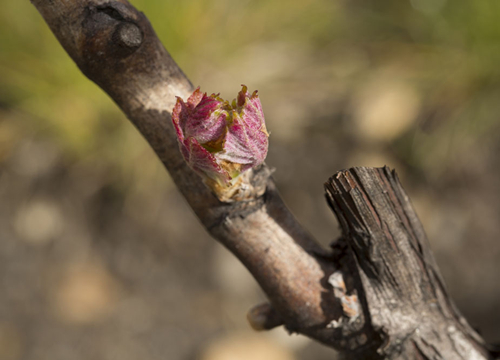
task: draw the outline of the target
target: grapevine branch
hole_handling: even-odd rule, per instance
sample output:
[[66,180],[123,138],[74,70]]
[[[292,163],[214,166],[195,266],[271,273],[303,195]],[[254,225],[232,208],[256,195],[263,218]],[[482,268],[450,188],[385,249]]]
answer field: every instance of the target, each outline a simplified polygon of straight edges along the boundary
[[31,0],[61,44],[83,73],[105,91],[116,103],[149,143],[208,232],[230,250],[247,267],[267,295],[270,303],[257,306],[249,312],[249,321],[255,329],[270,329],[283,323],[289,331],[301,333],[344,352],[347,357],[370,359],[487,359],[492,357],[482,340],[458,313],[449,298],[429,249],[423,230],[405,192],[394,174],[386,169],[357,168],[340,172],[327,183],[327,198],[342,227],[343,235],[333,246],[332,252],[326,252],[297,221],[281,199],[271,176],[271,170],[264,164],[247,174],[253,189],[244,200],[227,203],[220,202],[198,176],[186,164],[179,150],[171,118],[176,96],[186,99],[195,89],[162,45],[146,17],[125,0]]

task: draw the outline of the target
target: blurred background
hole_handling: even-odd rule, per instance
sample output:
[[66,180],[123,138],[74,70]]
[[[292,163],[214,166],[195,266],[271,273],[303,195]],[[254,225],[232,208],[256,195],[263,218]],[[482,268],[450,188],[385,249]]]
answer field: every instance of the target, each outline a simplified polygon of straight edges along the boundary
[[[441,269],[456,303],[471,323],[489,342],[500,342],[500,163],[498,156],[500,149],[500,2],[492,0],[348,0],[212,0],[136,0],[131,2],[148,16],[164,44],[195,85],[233,99],[243,83],[259,91],[271,135],[268,164],[276,169],[275,177],[284,198],[299,219],[325,246],[339,235],[338,225],[323,199],[323,182],[340,169],[356,166],[388,166],[396,168],[423,221]],[[265,299],[252,277],[224,248],[209,238],[146,143],[105,94],[83,76],[63,50],[28,0],[2,0],[0,7],[0,360],[160,359],[241,360],[333,360],[336,352],[299,336],[289,336],[281,329],[255,335],[245,321],[247,309]]]

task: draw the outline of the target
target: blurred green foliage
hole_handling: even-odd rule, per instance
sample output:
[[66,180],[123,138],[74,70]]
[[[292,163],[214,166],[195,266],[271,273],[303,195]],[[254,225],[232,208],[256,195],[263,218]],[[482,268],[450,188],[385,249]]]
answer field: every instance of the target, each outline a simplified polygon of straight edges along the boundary
[[[341,1],[314,0],[302,1],[241,1],[217,0],[163,1],[137,0],[132,3],[147,14],[163,42],[187,74],[195,74],[207,64],[224,64],[236,58],[241,49],[253,44],[276,42],[291,44],[299,54],[307,46],[323,63],[328,55],[346,48],[359,50],[367,63],[350,75],[353,86],[361,85],[372,72],[384,67],[401,68],[400,74],[416,88],[423,99],[423,107],[435,114],[424,120],[423,133],[414,129],[405,135],[418,138],[409,149],[407,138],[399,145],[401,156],[418,166],[425,166],[426,161],[445,136],[452,134],[460,139],[466,135],[482,136],[498,125],[496,96],[499,91],[500,29],[500,3],[492,0],[468,1],[427,0],[391,1],[382,2],[369,0]],[[116,149],[136,153],[140,151],[128,141],[140,141],[129,135],[121,115],[111,101],[86,80],[66,55],[34,8],[28,1],[3,0],[0,15],[0,101],[3,108],[15,111],[24,121],[12,120],[10,132],[22,137],[22,126],[52,137],[70,154],[80,156],[96,149],[105,156],[113,157]],[[209,91],[218,91],[215,82]],[[430,127],[433,135],[428,137]],[[128,146],[119,146],[126,141]]]

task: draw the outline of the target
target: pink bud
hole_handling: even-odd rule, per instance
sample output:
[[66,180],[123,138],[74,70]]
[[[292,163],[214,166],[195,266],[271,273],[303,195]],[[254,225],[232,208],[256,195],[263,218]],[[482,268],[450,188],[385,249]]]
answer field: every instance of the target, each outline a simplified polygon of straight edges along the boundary
[[215,94],[208,96],[197,88],[186,103],[179,97],[171,115],[176,130],[181,152],[184,158],[190,167],[203,177],[211,179],[221,186],[230,186],[233,180],[246,170],[262,164],[267,154],[268,144],[268,136],[261,104],[256,91],[250,95],[247,91],[247,87],[243,85],[242,89],[235,100],[231,104]]

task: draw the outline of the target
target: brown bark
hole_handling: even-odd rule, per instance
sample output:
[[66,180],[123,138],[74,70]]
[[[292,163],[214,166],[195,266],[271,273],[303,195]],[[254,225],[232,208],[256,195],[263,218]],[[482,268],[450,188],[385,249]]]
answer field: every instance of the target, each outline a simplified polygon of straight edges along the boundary
[[229,204],[219,202],[198,176],[187,166],[180,153],[171,120],[171,113],[177,95],[185,99],[193,92],[193,86],[161,44],[147,18],[126,1],[85,0],[52,1],[48,0],[32,0],[59,41],[84,74],[102,88],[117,104],[147,140],[167,169],[178,187],[207,230],[241,260],[257,280],[266,293],[288,329],[306,334],[327,343],[330,331],[324,327],[338,311],[338,306],[323,303],[322,294],[328,291],[326,282],[322,281],[333,266],[317,255],[324,251],[298,223],[282,201],[275,187],[268,168],[264,165],[251,173],[251,181],[256,191],[245,201]]
[[[346,339],[347,346],[353,336],[354,358],[411,359],[486,359],[490,357],[483,341],[458,312],[448,294],[436,263],[431,253],[427,238],[415,212],[395,173],[386,168],[355,168],[340,172],[326,183],[327,198],[341,225],[343,234],[337,245],[345,249],[344,272],[349,279],[351,290],[360,296],[362,307],[360,314],[362,327],[356,328]],[[363,348],[359,342],[361,336],[380,342],[375,352],[372,347]]]
[[489,356],[481,340],[453,308],[426,243],[425,236],[405,194],[394,176],[385,170],[357,169],[340,173],[327,184],[329,200],[342,225],[344,237],[335,244],[333,255],[325,252],[299,224],[284,204],[265,165],[251,171],[250,180],[255,190],[245,200],[228,204],[220,202],[193,171],[187,167],[179,151],[170,117],[176,95],[186,99],[193,90],[193,86],[161,44],[146,17],[124,0],[109,1],[103,0],[32,0],[64,48],[86,76],[100,86],[118,105],[151,145],[207,231],[237,256],[250,271],[267,294],[272,306],[258,306],[249,315],[253,327],[267,329],[282,323],[290,330],[301,333],[358,358],[485,359]]

